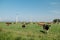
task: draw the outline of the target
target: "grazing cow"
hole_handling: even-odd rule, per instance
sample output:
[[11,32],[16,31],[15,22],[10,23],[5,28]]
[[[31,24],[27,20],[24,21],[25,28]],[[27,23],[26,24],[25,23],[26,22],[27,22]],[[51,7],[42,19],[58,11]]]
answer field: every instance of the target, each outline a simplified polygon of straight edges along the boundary
[[16,24],[16,22],[13,23]]
[[25,28],[26,27],[24,23],[22,26],[22,28]]
[[35,24],[35,22],[32,23]]
[[44,22],[36,23],[40,26],[43,26],[45,23],[46,22]]
[[51,25],[45,24],[43,26],[43,30],[47,32],[48,32],[49,28]]
[[52,22],[47,22],[47,24],[52,24]]
[[7,26],[8,26],[13,23],[9,22],[6,22]]
[[25,23],[27,25],[30,23]]

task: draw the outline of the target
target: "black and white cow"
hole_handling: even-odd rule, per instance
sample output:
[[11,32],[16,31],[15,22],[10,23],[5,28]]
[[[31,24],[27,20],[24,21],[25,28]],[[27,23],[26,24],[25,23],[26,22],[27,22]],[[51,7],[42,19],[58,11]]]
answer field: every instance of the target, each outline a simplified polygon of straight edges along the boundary
[[49,29],[51,25],[45,24],[43,26],[43,30],[47,32],[48,32]]

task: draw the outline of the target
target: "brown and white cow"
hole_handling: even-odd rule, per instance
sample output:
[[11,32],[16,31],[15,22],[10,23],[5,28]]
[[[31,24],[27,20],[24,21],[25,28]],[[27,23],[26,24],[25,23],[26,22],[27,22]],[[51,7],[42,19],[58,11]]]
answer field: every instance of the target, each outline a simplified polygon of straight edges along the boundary
[[43,22],[36,23],[40,26],[42,26],[46,23],[44,22]]
[[46,32],[47,33],[51,25],[49,24],[51,23],[47,24],[43,22],[42,23],[38,23],[38,25],[42,26],[45,33]]

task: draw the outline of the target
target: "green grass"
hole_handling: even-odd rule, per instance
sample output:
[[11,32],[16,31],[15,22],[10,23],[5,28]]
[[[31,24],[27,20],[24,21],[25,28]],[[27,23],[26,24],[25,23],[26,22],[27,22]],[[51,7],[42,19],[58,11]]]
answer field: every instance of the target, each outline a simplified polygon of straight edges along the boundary
[[15,24],[12,23],[12,24],[8,26],[3,22],[1,22],[0,25],[0,40],[60,40],[60,24],[51,24],[51,26],[48,33],[46,34],[45,34],[39,31],[42,30],[43,30],[41,26],[37,25],[37,23],[33,24],[30,24],[26,25],[26,28],[22,28],[21,25],[23,24],[19,23]]

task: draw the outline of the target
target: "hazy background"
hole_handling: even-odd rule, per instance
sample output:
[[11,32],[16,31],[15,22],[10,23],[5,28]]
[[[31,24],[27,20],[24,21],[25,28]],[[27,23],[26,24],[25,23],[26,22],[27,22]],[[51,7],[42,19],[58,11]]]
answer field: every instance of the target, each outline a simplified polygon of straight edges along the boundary
[[60,0],[0,0],[0,21],[15,21],[17,16],[17,20],[20,21],[32,21],[30,20],[35,21],[47,21],[45,22],[50,21],[51,21],[56,18],[60,18]]

